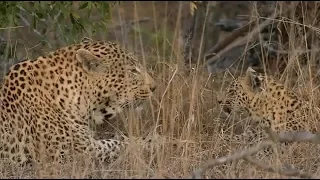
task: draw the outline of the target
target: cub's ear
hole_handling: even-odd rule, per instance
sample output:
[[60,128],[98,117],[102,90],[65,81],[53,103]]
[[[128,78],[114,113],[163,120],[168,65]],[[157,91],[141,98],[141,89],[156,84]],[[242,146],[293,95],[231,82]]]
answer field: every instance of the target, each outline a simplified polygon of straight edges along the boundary
[[257,77],[257,72],[250,67],[248,67],[248,70],[247,68],[245,79],[246,83],[254,92],[261,91],[262,78],[261,80],[259,77],[258,75]]
[[76,58],[81,64],[83,69],[87,72],[91,72],[98,71],[98,67],[101,62],[100,61],[102,60],[100,60],[89,51],[85,49],[79,49],[76,54]]
[[246,77],[247,83],[252,83],[250,81],[255,78],[253,77],[256,77],[256,73],[257,73],[255,70],[250,67],[248,67],[246,71]]

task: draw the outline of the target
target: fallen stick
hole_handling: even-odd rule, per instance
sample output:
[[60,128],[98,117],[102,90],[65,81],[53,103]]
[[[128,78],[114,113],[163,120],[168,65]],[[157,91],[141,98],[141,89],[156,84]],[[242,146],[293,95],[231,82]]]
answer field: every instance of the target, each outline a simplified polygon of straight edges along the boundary
[[262,164],[255,161],[248,156],[250,156],[255,154],[261,150],[276,143],[293,142],[306,142],[314,144],[320,144],[320,135],[304,131],[300,132],[276,133],[270,129],[265,129],[268,133],[270,138],[261,142],[258,144],[252,147],[235,153],[231,155],[211,160],[208,161],[202,165],[197,170],[193,171],[191,179],[202,179],[202,175],[208,168],[234,161],[242,159],[246,160],[250,163],[254,164],[258,167],[270,172],[273,172],[289,176],[298,176],[302,178],[320,178],[312,174],[311,174],[298,170],[292,168],[288,168],[284,170],[280,170],[275,168],[271,166]]

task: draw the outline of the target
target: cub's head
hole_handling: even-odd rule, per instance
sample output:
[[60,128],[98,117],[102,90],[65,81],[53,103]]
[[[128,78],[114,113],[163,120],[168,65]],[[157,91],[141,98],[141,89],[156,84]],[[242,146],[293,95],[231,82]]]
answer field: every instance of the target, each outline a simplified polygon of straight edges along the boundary
[[224,96],[218,97],[218,102],[224,111],[230,114],[232,110],[246,109],[249,107],[250,103],[255,96],[260,94],[264,89],[265,81],[264,75],[257,72],[250,67],[248,67],[248,68],[245,75],[237,78],[232,81],[232,82],[225,92]]

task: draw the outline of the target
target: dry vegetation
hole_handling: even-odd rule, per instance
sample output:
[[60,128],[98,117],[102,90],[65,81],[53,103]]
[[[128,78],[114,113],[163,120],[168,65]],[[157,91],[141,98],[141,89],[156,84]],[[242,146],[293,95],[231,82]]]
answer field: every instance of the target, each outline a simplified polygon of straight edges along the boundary
[[[151,70],[159,86],[150,101],[143,105],[143,109],[135,110],[129,109],[126,113],[119,115],[114,122],[109,122],[113,126],[107,125],[97,128],[97,137],[106,137],[106,132],[119,130],[130,137],[149,136],[152,140],[151,147],[147,150],[133,142],[118,160],[111,164],[102,168],[94,167],[89,158],[78,157],[76,161],[62,165],[49,164],[45,163],[36,167],[36,172],[32,174],[28,171],[11,167],[6,162],[2,162],[0,168],[0,178],[7,178],[15,177],[26,178],[34,177],[41,178],[84,178],[88,177],[117,178],[186,178],[191,176],[193,171],[208,160],[230,155],[239,150],[248,148],[246,143],[226,141],[224,137],[231,133],[240,133],[245,128],[246,114],[239,114],[229,117],[224,117],[216,101],[216,97],[232,78],[229,73],[212,75],[207,73],[201,64],[195,65],[195,69],[188,72],[184,71],[183,60],[181,55],[182,49],[178,44],[179,23],[178,16],[185,15],[179,3],[149,2],[141,3],[127,2],[119,7],[115,7],[112,19],[114,24],[121,24],[123,20],[130,21],[136,21],[142,18],[149,17],[154,20],[140,24],[141,28],[147,29],[151,33],[156,34],[161,32],[162,36],[157,36],[152,40],[142,33],[130,31],[127,41],[129,48],[136,51]],[[248,163],[243,160],[232,161],[209,168],[204,174],[204,178],[284,178],[285,176],[263,170],[255,165],[250,164],[250,160],[247,156]],[[275,168],[283,166],[279,162],[290,164],[307,172],[319,174],[319,169],[316,164],[319,156],[318,148],[314,145],[297,143],[292,146],[285,155],[277,158],[272,162],[266,158],[261,159]],[[312,99],[316,107],[318,103],[317,88],[318,84],[310,83],[310,73],[298,73],[298,79],[284,79],[295,82],[293,88],[307,99]],[[289,54],[288,60],[296,63],[294,55]],[[124,40],[116,36],[117,41],[124,43]],[[299,72],[305,72],[300,66]]]

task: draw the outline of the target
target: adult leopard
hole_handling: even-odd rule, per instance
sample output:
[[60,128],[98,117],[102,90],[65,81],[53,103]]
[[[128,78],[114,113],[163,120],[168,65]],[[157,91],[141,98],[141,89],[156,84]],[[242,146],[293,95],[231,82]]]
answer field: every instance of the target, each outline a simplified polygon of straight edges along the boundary
[[9,159],[22,165],[32,160],[39,162],[41,158],[47,158],[51,161],[58,160],[67,153],[82,154],[87,152],[103,162],[116,158],[120,150],[126,143],[117,139],[97,140],[92,137],[88,124],[90,120],[96,124],[100,124],[113,118],[128,104],[138,102],[149,98],[155,89],[155,82],[142,65],[133,55],[114,43],[98,41],[85,38],[80,43],[67,46],[33,60],[27,60],[13,65],[5,77],[1,88],[0,99],[1,106],[0,113],[0,157]]

